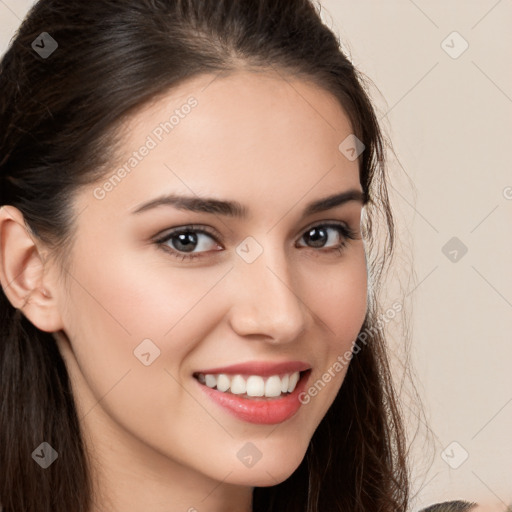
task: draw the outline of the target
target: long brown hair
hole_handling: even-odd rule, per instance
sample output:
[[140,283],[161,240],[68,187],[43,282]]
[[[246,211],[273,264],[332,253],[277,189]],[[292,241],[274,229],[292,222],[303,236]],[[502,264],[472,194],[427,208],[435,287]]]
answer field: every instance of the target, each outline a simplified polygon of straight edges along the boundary
[[[0,64],[0,204],[18,207],[32,233],[60,256],[68,248],[73,236],[73,191],[101,177],[117,144],[116,129],[134,111],[188,79],[203,73],[230,73],[242,65],[308,79],[335,95],[351,120],[353,132],[366,146],[360,157],[360,180],[367,203],[363,229],[371,286],[368,312],[361,331],[366,337],[351,362],[340,392],[315,432],[302,463],[286,481],[272,487],[254,488],[253,512],[405,512],[409,489],[403,426],[389,368],[383,331],[375,327],[379,310],[376,298],[380,278],[393,251],[394,227],[386,186],[384,140],[362,77],[342,51],[338,39],[321,20],[319,7],[308,0],[67,0],[40,0],[27,15]],[[66,368],[52,335],[38,330],[7,299],[2,290],[0,294],[0,383],[2,396],[0,410],[0,500],[6,512],[89,512],[92,503],[89,465]],[[30,455],[44,439],[59,452],[58,462],[42,471]],[[59,45],[51,55],[37,52],[32,43],[45,31]],[[375,222],[381,217],[386,230],[385,243],[378,243]]]

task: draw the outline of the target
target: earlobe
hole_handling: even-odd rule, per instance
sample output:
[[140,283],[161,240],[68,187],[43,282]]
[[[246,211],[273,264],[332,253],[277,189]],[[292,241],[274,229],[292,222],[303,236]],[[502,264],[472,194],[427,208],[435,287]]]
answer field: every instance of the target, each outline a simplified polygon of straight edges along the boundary
[[59,330],[63,327],[55,296],[51,290],[52,284],[45,272],[45,262],[38,243],[25,225],[23,215],[20,210],[12,206],[5,205],[0,208],[0,283],[7,298],[16,309],[20,309],[28,320],[41,330],[48,332],[53,332]]

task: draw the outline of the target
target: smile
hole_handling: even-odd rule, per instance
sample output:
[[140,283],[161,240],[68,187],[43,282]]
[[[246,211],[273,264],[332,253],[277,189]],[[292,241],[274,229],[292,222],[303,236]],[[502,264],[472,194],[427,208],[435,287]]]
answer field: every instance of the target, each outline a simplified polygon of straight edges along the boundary
[[196,377],[198,381],[213,389],[226,393],[230,393],[244,397],[265,397],[270,398],[279,397],[293,392],[300,378],[300,372],[296,371],[282,375],[273,375],[266,377],[255,375],[248,375],[206,374],[198,373]]
[[194,378],[201,390],[224,411],[243,421],[256,424],[275,424],[283,422],[291,418],[298,412],[302,405],[298,395],[304,390],[312,369],[307,370],[266,376],[241,374],[229,375],[225,374],[199,373],[194,374]]

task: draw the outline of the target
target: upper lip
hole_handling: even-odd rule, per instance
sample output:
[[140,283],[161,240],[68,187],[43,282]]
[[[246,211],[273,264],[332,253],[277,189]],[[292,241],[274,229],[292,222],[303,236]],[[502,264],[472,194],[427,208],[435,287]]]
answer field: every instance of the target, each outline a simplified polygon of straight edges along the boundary
[[303,371],[311,368],[311,365],[302,361],[286,361],[282,362],[258,361],[250,361],[248,362],[240,363],[223,367],[211,368],[195,372],[196,374],[200,373],[205,375],[208,374],[241,374],[258,375],[262,377]]

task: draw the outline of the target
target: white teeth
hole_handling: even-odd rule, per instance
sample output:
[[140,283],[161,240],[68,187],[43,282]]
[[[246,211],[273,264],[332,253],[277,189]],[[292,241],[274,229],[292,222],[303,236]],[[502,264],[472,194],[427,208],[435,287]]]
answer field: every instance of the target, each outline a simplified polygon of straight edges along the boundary
[[214,375],[208,374],[205,377],[205,383],[208,387],[212,388],[216,386],[217,384],[217,379]]
[[277,376],[272,376],[266,381],[265,386],[265,396],[270,397],[275,397],[280,395],[281,393],[281,379]]
[[217,377],[217,389],[220,391],[227,391],[230,387],[231,383],[230,379],[227,375],[223,374],[219,374]]
[[289,375],[287,374],[281,378],[281,391],[282,393],[286,393],[288,390],[289,379]]
[[245,380],[242,376],[238,375],[237,375],[233,377],[230,388],[231,393],[236,394],[242,394],[246,393],[247,388],[247,384]]
[[294,372],[290,377],[288,387],[288,392],[292,392],[295,388],[300,376],[299,372]]
[[273,375],[266,378],[256,375],[252,375],[245,378],[241,375],[211,374],[198,374],[198,380],[202,383],[211,388],[215,388],[219,391],[241,395],[246,394],[251,397],[277,397],[285,393],[289,393],[293,392],[300,378],[300,372],[295,372],[283,375]]
[[265,384],[263,378],[259,376],[250,376],[247,380],[247,390],[246,392],[248,396],[252,396],[259,397],[264,396],[265,392]]

